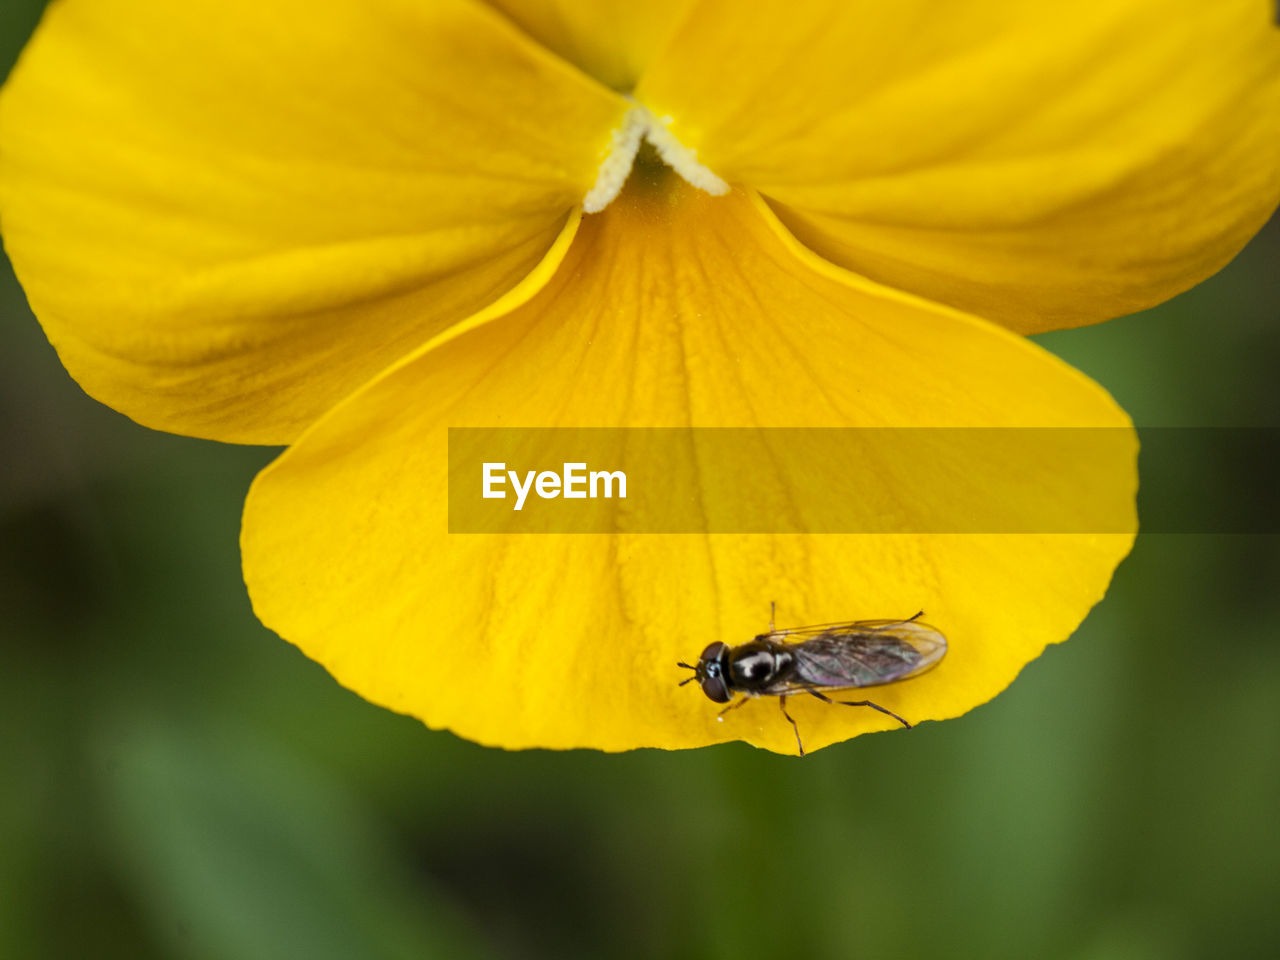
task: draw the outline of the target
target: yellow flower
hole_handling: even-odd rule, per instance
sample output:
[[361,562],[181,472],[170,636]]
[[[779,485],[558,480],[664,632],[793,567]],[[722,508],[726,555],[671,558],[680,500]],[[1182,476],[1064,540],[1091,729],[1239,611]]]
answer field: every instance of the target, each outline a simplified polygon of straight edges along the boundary
[[[1218,270],[1265,220],[1280,196],[1280,36],[1264,0],[1176,0],[697,3],[237,0],[61,0],[52,6],[0,99],[0,227],[32,305],[71,374],[93,395],[148,426],[234,442],[292,444],[252,487],[242,530],[246,580],[259,617],[367,698],[482,742],[508,746],[683,747],[736,738],[791,753],[796,741],[776,710],[757,705],[716,718],[673,665],[715,640],[738,643],[761,631],[772,599],[793,623],[929,614],[952,644],[943,665],[874,699],[914,721],[955,716],[995,695],[1047,644],[1067,637],[1103,592],[1131,534],[841,535],[747,534],[449,535],[445,433],[450,426],[1127,427],[1127,419],[1102,389],[1017,334],[1089,323],[1158,302]],[[851,494],[910,520],[929,516],[948,481],[941,464],[910,464],[910,499],[895,464],[858,473]],[[808,749],[895,724],[881,713],[794,702]],[[1132,443],[1118,460],[1080,463],[1067,480],[1132,508]],[[988,464],[977,479],[1001,497],[1007,469]],[[642,139],[658,160],[622,180]],[[1031,479],[1063,484],[1028,462]]]

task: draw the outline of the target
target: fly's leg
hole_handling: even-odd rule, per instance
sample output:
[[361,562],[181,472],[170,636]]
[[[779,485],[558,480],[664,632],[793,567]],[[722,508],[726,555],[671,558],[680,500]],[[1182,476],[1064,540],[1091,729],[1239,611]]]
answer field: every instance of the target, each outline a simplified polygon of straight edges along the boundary
[[721,710],[717,715],[718,719],[722,720],[724,714],[745,704],[750,698],[745,696],[733,703],[732,703]]
[[840,704],[855,706],[867,706],[891,717],[896,720],[908,729],[912,728],[912,724],[891,711],[867,700],[863,701],[839,701]]
[[775,622],[776,612],[776,602],[771,600],[771,608],[769,632],[772,633],[776,632]]
[[921,610],[903,622],[908,623],[916,620],[924,615],[924,611]]
[[832,704],[837,704],[856,706],[865,706],[870,707],[895,719],[906,728],[910,729],[913,726],[907,721],[891,711],[878,705],[868,700],[860,701],[835,701],[819,692],[809,688],[806,692],[825,702]]
[[796,722],[785,709],[786,695],[781,695],[779,699],[780,708],[784,716],[791,724],[795,733],[800,756],[803,757],[805,754]]

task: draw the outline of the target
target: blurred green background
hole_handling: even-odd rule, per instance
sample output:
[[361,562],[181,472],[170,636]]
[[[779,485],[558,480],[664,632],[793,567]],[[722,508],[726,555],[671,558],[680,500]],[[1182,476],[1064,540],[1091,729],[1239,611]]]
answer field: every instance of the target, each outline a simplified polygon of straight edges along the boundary
[[[682,753],[510,753],[482,748],[366,704],[253,619],[239,574],[237,536],[243,492],[274,451],[217,445],[148,431],[88,399],[64,373],[6,266],[0,276],[0,806],[0,957],[216,960],[455,957],[856,957],[1109,958],[1274,957],[1280,954],[1280,598],[1280,551],[1275,536],[1142,535],[1107,597],[1071,642],[1047,651],[1004,695],[966,717],[895,736],[867,736],[796,762],[739,745]],[[1274,224],[1220,276],[1156,311],[1040,339],[1106,385],[1142,425],[1280,426],[1280,227]],[[1275,490],[1223,466],[1208,448],[1187,462],[1211,497],[1273,513]],[[0,10],[0,68],[6,69],[38,16],[39,2],[7,0]]]

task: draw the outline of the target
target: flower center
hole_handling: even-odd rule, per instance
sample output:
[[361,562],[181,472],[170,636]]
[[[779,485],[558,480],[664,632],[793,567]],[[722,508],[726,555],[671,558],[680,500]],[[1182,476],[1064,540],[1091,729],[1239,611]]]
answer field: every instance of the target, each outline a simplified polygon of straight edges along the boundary
[[583,200],[584,213],[595,213],[601,211],[618,196],[631,170],[642,142],[647,141],[666,164],[690,184],[712,195],[720,196],[729,192],[728,184],[696,160],[696,151],[681,144],[668,128],[670,117],[657,118],[645,107],[637,104],[628,111],[621,126],[613,131],[610,151],[598,169],[596,181]]

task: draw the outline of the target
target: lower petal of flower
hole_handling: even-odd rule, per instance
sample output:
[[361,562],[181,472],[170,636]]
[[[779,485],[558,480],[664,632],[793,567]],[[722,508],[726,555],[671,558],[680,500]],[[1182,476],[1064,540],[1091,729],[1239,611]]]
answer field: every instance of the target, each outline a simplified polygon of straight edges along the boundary
[[[553,277],[526,301],[501,306],[407,358],[329,413],[256,479],[246,505],[242,541],[246,580],[259,618],[366,698],[481,742],[509,747],[676,748],[739,738],[779,752],[796,752],[795,737],[774,703],[763,699],[716,721],[716,709],[675,668],[713,641],[744,642],[764,629],[772,599],[786,624],[906,616],[922,608],[952,643],[944,663],[923,677],[876,690],[875,701],[912,721],[956,716],[996,695],[1047,644],[1065,639],[1100,598],[1133,537],[1116,535],[450,535],[447,526],[447,428],[451,426],[1082,426],[1127,428],[1127,418],[1102,389],[1040,348],[986,322],[886,289],[828,265],[787,237],[759,198],[740,192],[713,199],[671,176],[637,177],[605,212],[585,219]],[[882,714],[801,699],[788,704],[809,749],[896,724]],[[849,479],[849,495],[879,499],[907,517],[929,516],[928,481],[906,499],[889,474],[868,470]],[[1120,466],[1080,464],[1080,477],[1131,508],[1135,479],[1132,454]],[[999,497],[1008,464],[989,464],[980,478]],[[934,472],[940,497],[947,471],[922,462],[917,470]]]

